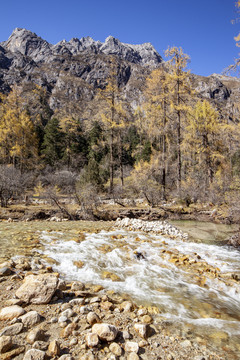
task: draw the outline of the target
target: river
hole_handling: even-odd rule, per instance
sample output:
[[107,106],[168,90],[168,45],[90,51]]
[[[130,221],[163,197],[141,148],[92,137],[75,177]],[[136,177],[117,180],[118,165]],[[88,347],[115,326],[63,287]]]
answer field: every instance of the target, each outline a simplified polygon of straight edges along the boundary
[[43,222],[24,223],[20,222],[12,223],[0,222],[0,256],[1,260],[16,256],[39,256],[52,264],[55,270],[68,280],[76,280],[103,285],[105,288],[128,294],[136,302],[155,309],[155,318],[165,322],[174,333],[187,338],[211,342],[213,349],[220,346],[235,354],[240,352],[239,338],[240,334],[240,280],[240,252],[226,245],[226,240],[237,227],[233,226],[186,221],[177,221],[173,224],[189,234],[189,239],[185,241],[167,238],[162,236],[113,228],[112,223],[74,222],[57,223]]

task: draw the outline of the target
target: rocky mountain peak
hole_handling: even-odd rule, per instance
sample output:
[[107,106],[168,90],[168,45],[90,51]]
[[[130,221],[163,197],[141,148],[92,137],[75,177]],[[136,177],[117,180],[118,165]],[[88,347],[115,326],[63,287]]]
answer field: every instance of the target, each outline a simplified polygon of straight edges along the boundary
[[46,41],[39,37],[34,33],[28,30],[20,28],[16,28],[12,33],[8,40],[2,43],[2,46],[6,48],[9,51],[13,53],[19,52],[23,55],[31,57],[34,61],[42,61],[46,55],[47,56],[51,54],[51,45]]
[[63,40],[54,45],[50,44],[34,33],[28,30],[20,28],[16,28],[11,35],[8,40],[1,44],[6,50],[15,53],[20,53],[31,58],[36,62],[48,62],[58,55],[67,55],[72,56],[87,53],[113,55],[118,56],[121,60],[125,60],[137,64],[147,66],[156,66],[163,61],[161,57],[150,43],[139,45],[133,45],[124,43],[112,36],[108,36],[104,42],[96,41],[88,36],[80,39],[76,38],[73,38],[69,41]]

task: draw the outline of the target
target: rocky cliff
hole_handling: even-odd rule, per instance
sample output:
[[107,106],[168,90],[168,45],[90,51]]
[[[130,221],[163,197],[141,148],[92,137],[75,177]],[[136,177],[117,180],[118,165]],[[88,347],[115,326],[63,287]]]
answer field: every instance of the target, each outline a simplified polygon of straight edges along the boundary
[[[53,45],[30,31],[24,29],[16,28],[7,41],[0,43],[0,92],[8,92],[14,84],[25,86],[33,84],[37,84],[48,90],[50,107],[54,110],[63,106],[66,102],[89,101],[93,99],[97,88],[105,87],[110,65],[110,55],[114,55],[117,60],[117,73],[119,86],[134,107],[141,99],[141,92],[146,77],[152,69],[163,64],[163,59],[150,43],[138,45],[124,44],[110,35],[104,42],[96,41],[89,37],[84,37],[80,39],[74,38],[69,41],[63,40]],[[192,81],[200,97],[205,97],[213,99],[218,103],[230,108],[235,100],[240,98],[240,80],[214,75],[208,78],[192,75]]]

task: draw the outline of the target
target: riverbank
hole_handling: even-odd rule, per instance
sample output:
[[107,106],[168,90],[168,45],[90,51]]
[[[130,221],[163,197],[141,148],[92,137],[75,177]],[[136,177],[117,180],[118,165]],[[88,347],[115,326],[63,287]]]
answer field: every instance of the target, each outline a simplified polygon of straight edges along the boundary
[[[60,274],[54,273],[51,267],[38,258],[31,259],[25,258],[20,258],[15,261],[11,260],[0,265],[0,351],[2,360],[13,359],[19,360],[38,359],[62,359],[69,360],[81,359],[86,360],[103,359],[135,360],[139,359],[152,360],[160,359],[167,360],[173,359],[177,360],[224,359],[236,359],[228,346],[220,347],[218,352],[211,350],[211,345],[205,340],[195,336],[189,330],[184,330],[163,318],[156,307],[135,305],[128,296],[120,294],[114,291],[105,290],[102,286],[87,284],[77,281],[70,282],[62,280]],[[221,342],[224,333],[216,331],[215,340]]]
[[90,213],[83,213],[76,204],[72,204],[62,205],[62,210],[55,206],[48,204],[39,203],[19,204],[11,204],[6,208],[0,208],[0,220],[19,221],[48,220],[54,221],[71,219],[67,214],[72,215],[72,218],[76,220],[93,220],[114,221],[118,218],[132,218],[151,221],[156,220],[192,220],[213,222],[227,224],[234,224],[239,223],[239,214],[233,214],[226,205],[219,206],[215,206],[212,204],[192,204],[188,206],[173,203],[165,204],[155,208],[150,207],[144,202],[134,206],[132,206],[126,203],[121,205],[112,201],[107,201],[107,202],[99,206]]

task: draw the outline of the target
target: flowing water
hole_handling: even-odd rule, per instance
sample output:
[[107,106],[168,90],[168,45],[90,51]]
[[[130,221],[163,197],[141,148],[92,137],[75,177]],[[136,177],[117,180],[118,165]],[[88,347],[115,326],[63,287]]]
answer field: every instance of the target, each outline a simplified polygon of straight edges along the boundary
[[159,312],[156,316],[170,326],[172,330],[186,337],[209,341],[216,347],[220,346],[236,355],[240,349],[239,341],[240,335],[240,280],[240,251],[227,246],[224,241],[235,228],[224,225],[218,225],[188,221],[174,223],[184,231],[188,231],[190,235],[189,240],[184,242],[177,239],[171,239],[162,236],[122,230],[110,230],[110,224],[102,230],[103,224],[86,224],[84,229],[76,222],[52,224],[46,222],[26,223],[0,223],[0,255],[2,259],[17,255],[26,255],[41,256],[55,264],[53,268],[68,280],[77,280],[102,285],[106,288],[130,295],[137,303],[157,308]]

